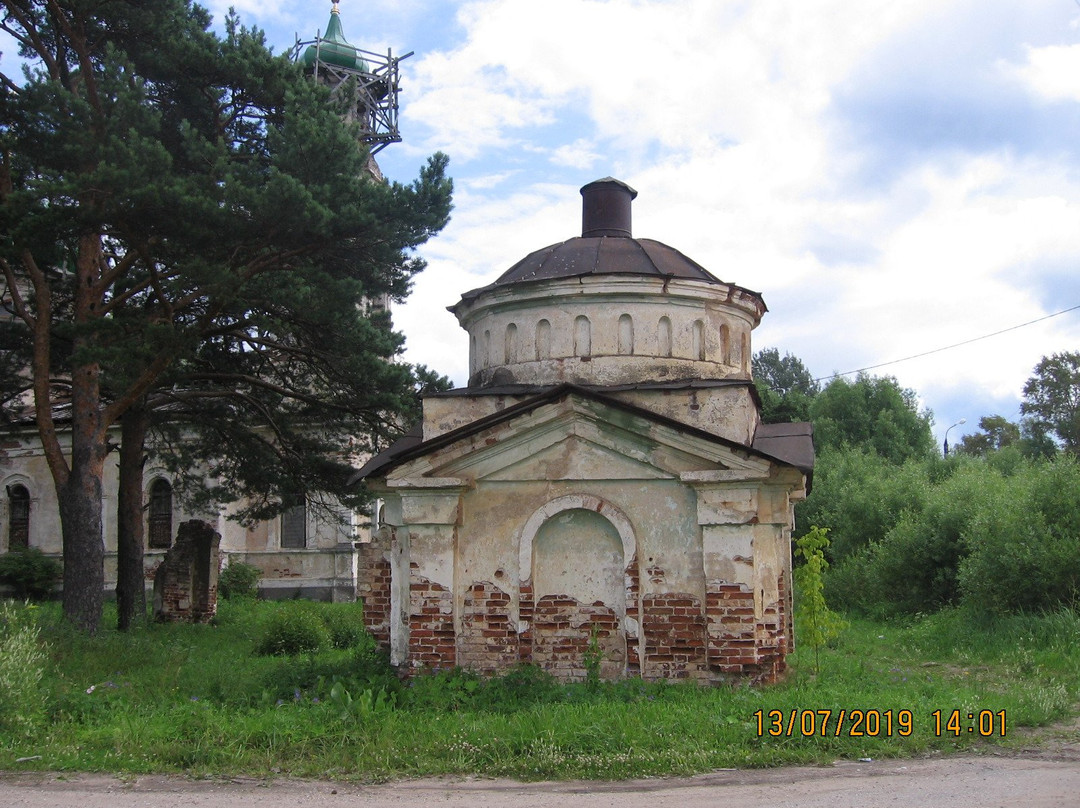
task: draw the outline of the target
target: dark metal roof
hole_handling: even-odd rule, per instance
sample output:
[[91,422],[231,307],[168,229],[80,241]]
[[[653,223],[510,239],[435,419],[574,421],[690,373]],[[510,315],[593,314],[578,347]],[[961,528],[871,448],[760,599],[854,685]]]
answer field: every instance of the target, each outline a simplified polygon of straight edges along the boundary
[[577,237],[533,252],[514,265],[490,285],[463,293],[462,300],[470,300],[483,293],[514,284],[562,278],[608,275],[630,275],[668,279],[685,279],[717,284],[724,283],[703,267],[674,248],[654,240],[604,236],[591,238]]
[[754,436],[753,447],[775,458],[783,461],[798,468],[810,477],[815,463],[815,454],[812,439],[813,428],[810,422],[796,422],[794,423],[760,424]]

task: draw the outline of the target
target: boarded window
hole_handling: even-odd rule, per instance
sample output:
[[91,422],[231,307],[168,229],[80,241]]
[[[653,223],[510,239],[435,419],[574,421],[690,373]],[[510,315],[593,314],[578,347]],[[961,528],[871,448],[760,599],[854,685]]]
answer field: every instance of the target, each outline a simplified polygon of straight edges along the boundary
[[8,546],[9,550],[22,549],[29,547],[30,497],[28,489],[22,485],[16,485],[8,487],[9,506],[9,538]]
[[302,502],[286,509],[281,516],[281,527],[280,544],[282,548],[298,549],[306,547],[307,531],[307,517],[306,504]]
[[148,518],[148,545],[152,548],[167,548],[171,546],[172,538],[173,492],[170,483],[160,478],[153,482],[150,488]]

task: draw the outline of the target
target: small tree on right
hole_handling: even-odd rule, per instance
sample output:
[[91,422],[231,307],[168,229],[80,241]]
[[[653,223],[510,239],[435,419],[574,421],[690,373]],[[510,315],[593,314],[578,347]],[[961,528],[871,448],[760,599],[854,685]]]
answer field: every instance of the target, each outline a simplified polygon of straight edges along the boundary
[[1080,449],[1080,352],[1063,352],[1044,357],[1035,367],[1033,376],[1028,379],[1023,390],[1025,400],[1021,403],[1021,412],[1032,417],[1060,440],[1066,451],[1076,455]]

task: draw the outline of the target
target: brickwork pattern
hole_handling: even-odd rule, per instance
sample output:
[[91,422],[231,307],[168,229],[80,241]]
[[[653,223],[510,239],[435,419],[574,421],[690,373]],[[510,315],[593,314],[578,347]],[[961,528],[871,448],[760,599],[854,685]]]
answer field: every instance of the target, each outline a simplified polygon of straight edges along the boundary
[[708,647],[708,662],[710,669],[718,673],[742,675],[756,672],[757,654],[756,624],[753,592],[739,585],[720,582],[710,582],[707,587],[706,608]]
[[390,563],[386,557],[389,547],[390,539],[389,535],[384,534],[371,542],[358,545],[357,578],[357,597],[363,604],[365,626],[381,646],[388,648],[390,640],[390,603],[392,574]]
[[520,632],[518,645],[519,655],[518,661],[523,664],[533,664],[532,647],[533,638],[532,625],[534,614],[534,600],[532,583],[530,579],[519,583],[519,620],[524,630]]
[[699,599],[685,593],[660,593],[643,596],[644,662],[642,676],[647,680],[670,679],[704,679],[706,668],[705,616]]
[[216,615],[220,536],[209,523],[197,519],[182,523],[178,528],[176,540],[155,572],[154,585],[154,618],[162,622],[182,622],[207,623]]
[[781,573],[778,579],[778,595],[776,605],[764,607],[762,621],[757,624],[757,663],[755,669],[750,671],[759,682],[775,682],[786,669],[786,656],[789,651],[789,611],[787,606],[790,595],[786,582],[786,574]]
[[417,574],[418,565],[413,561],[410,576],[409,661],[410,667],[450,668],[456,665],[456,641],[453,611],[453,592],[441,585]]
[[[636,554],[626,569],[625,575],[627,584],[626,599],[627,615],[635,620],[639,619],[640,573]],[[640,676],[641,666],[639,650],[640,646],[639,637],[628,637],[626,641],[627,665],[627,676]]]
[[458,638],[457,655],[458,664],[473,671],[486,675],[502,672],[519,661],[519,640],[516,624],[511,621],[511,596],[500,589],[492,582],[475,582],[466,590],[462,605],[461,630]]
[[607,679],[621,678],[625,674],[626,660],[626,643],[617,616],[613,610],[599,602],[589,605],[565,595],[546,595],[536,602],[533,612],[532,631],[532,661],[563,681],[583,681],[586,676],[585,660],[591,633],[595,629],[602,656],[600,668],[601,677]]

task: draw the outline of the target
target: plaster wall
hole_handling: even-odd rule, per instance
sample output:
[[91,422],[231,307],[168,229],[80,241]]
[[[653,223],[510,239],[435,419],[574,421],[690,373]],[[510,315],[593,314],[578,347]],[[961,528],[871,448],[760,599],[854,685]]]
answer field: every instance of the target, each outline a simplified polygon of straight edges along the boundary
[[[172,521],[174,535],[180,524],[191,519],[207,520],[221,536],[220,555],[259,567],[263,574],[259,587],[267,597],[291,597],[297,594],[336,600],[355,600],[355,564],[353,515],[342,509],[338,518],[321,518],[309,507],[305,548],[296,549],[281,548],[280,517],[245,526],[228,518],[231,511],[227,506],[214,513],[198,512],[185,506],[181,493],[168,471],[150,462],[143,472],[143,494],[148,505],[151,485],[160,477],[174,486]],[[62,533],[54,484],[38,438],[30,432],[7,438],[0,448],[0,553],[8,551],[10,518],[7,487],[24,484],[30,494],[30,545],[62,560]],[[104,469],[103,533],[107,592],[114,590],[116,579],[116,517],[118,482],[117,463],[108,459]],[[145,548],[144,557],[148,588],[165,554],[165,549]],[[110,436],[113,443],[119,443],[119,433]]]
[[[757,408],[748,386],[734,386],[669,389],[636,388],[604,392],[609,396],[694,427],[745,444],[751,443],[758,420]],[[479,390],[476,395],[428,396],[423,403],[423,439],[428,440],[496,413],[530,398],[529,394],[512,395],[504,394],[485,395]]]
[[455,313],[470,336],[470,386],[568,382],[607,385],[692,378],[713,379],[750,378],[750,332],[765,309],[759,297],[736,287],[695,281],[611,276],[594,276],[494,289],[455,308]]

